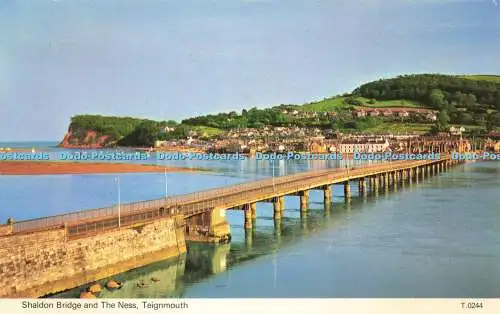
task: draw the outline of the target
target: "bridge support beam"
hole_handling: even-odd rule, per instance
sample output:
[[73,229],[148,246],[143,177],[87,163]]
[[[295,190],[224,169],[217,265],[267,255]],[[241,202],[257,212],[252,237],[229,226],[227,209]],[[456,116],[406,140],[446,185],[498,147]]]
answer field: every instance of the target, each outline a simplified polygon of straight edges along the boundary
[[198,242],[219,243],[225,243],[230,241],[231,237],[230,227],[225,216],[226,208],[222,208],[216,207],[204,213],[185,219],[186,225],[186,239],[192,241]]
[[344,197],[347,199],[351,198],[351,194],[350,183],[349,181],[345,181],[344,184]]
[[307,211],[309,204],[309,190],[304,190],[306,191],[301,191],[299,192],[300,198],[300,211],[303,212],[307,212]]
[[372,177],[372,183],[373,183],[372,187],[373,191],[377,191],[378,193],[379,187],[379,177],[378,175],[374,175],[376,176]]
[[280,219],[282,215],[282,211],[283,207],[282,202],[283,204],[283,197],[274,197],[273,200],[274,218],[276,219]]
[[326,185],[323,187],[324,197],[324,201],[325,205],[331,203],[332,191],[332,186],[330,185]]
[[253,203],[248,204],[250,205],[251,215],[252,213],[252,219],[256,220],[255,219],[257,218],[256,207],[257,204],[255,202]]
[[244,228],[247,229],[252,229],[252,214],[251,209],[245,209],[244,212]]
[[363,196],[366,196],[367,192],[367,184],[365,178],[360,178],[358,183],[359,185],[359,194]]

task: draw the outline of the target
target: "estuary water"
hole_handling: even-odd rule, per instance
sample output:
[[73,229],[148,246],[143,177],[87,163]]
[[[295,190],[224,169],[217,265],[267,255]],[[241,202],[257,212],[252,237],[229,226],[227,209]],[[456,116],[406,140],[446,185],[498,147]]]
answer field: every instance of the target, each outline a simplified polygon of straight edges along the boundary
[[[253,232],[244,232],[242,211],[229,211],[227,217],[233,234],[231,243],[217,246],[190,244],[186,256],[156,263],[115,276],[124,286],[119,290],[102,292],[100,297],[139,297],[144,298],[193,297],[386,297],[500,297],[500,162],[477,162],[458,166],[451,171],[389,192],[364,198],[356,194],[356,185],[352,187],[353,197],[351,202],[345,203],[341,186],[334,186],[332,203],[325,208],[321,191],[311,191],[310,211],[301,218],[298,197],[286,197],[284,218],[278,226],[274,225],[272,204],[258,203],[256,226]],[[249,160],[245,161],[175,161],[176,166],[183,165],[216,169],[214,173],[168,173],[166,183],[164,174],[121,174],[119,188],[112,175],[8,176],[0,176],[0,219],[4,221],[11,216],[18,220],[82,209],[114,205],[117,201],[117,188],[121,191],[121,202],[158,198],[164,196],[184,193],[251,180],[316,168],[344,166],[343,161],[279,161],[275,162]],[[53,297],[77,297],[85,287],[78,287]],[[146,283],[142,288],[136,285],[141,282]]]

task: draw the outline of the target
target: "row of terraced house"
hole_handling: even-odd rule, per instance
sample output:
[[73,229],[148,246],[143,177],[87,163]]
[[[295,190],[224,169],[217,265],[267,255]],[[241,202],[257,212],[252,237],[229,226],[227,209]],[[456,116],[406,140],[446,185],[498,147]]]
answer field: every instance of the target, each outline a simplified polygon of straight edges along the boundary
[[437,120],[436,112],[428,109],[416,108],[374,108],[358,107],[353,111],[353,115],[357,118],[371,116],[369,117],[392,117],[407,118],[413,115],[413,116],[420,117],[424,119],[432,122]]

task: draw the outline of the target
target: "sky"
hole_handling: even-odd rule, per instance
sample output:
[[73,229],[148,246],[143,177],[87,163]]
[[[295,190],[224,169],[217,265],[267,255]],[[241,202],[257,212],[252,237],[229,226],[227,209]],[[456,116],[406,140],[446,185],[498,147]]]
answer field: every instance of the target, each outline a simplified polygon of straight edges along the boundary
[[364,82],[409,73],[500,74],[500,5],[494,0],[70,0],[0,0],[0,141],[61,140],[67,130],[71,117],[78,114],[95,114],[139,117],[160,120],[176,120],[199,115],[246,108],[308,102],[351,91]]

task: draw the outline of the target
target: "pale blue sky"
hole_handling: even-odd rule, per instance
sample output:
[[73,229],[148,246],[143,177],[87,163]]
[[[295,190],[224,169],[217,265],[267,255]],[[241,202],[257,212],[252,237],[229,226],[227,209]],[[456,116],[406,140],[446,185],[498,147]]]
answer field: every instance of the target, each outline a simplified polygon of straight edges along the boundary
[[83,113],[145,117],[156,119],[180,119],[196,115],[246,108],[253,106],[261,107],[283,103],[300,103],[350,91],[363,82],[404,73],[427,72],[500,74],[500,8],[491,0],[259,0],[0,0],[0,140],[58,140],[62,138],[72,115]]

